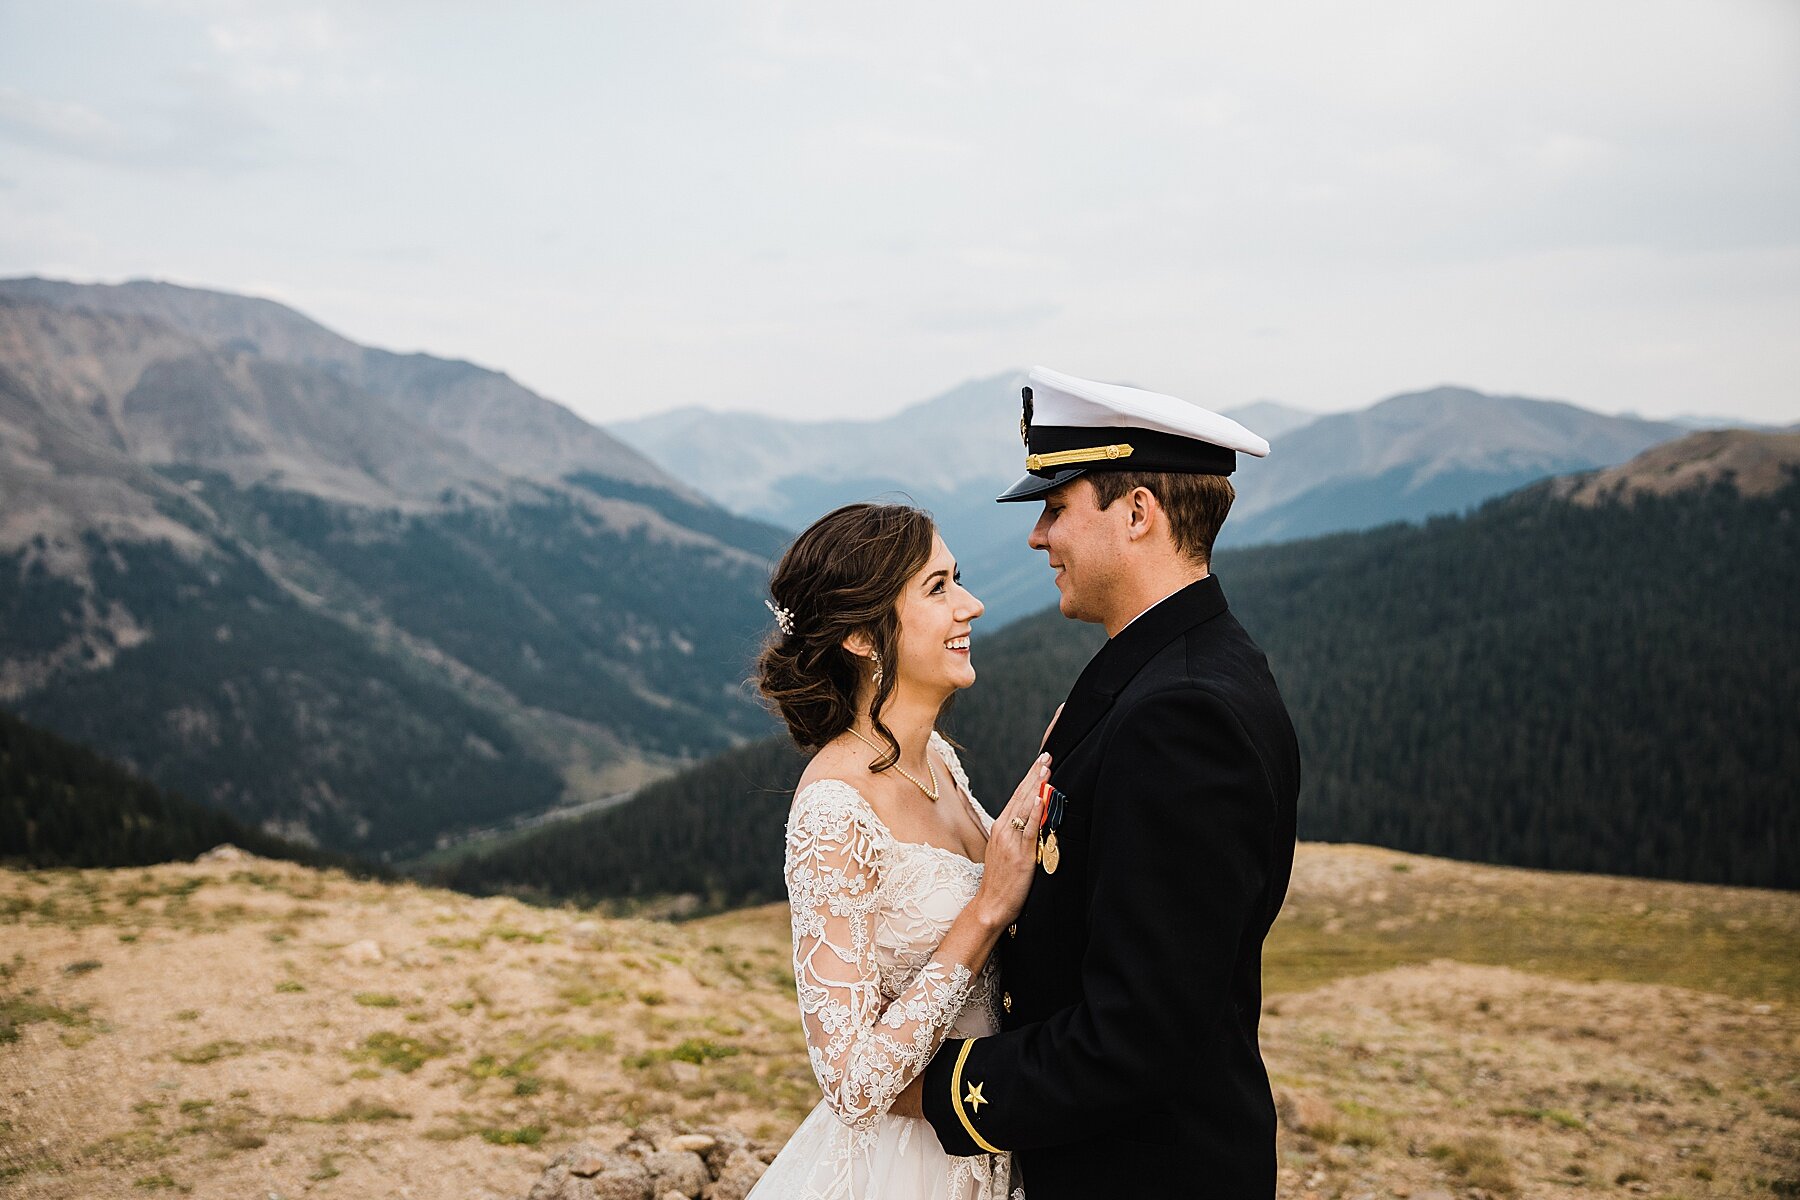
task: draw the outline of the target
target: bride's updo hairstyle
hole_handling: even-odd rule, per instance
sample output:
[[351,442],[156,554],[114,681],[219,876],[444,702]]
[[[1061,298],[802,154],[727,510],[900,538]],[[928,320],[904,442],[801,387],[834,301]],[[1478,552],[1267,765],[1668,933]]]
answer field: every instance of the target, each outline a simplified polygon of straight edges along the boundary
[[845,640],[859,631],[869,639],[884,668],[867,712],[877,735],[890,749],[870,767],[883,771],[899,760],[898,742],[877,715],[895,689],[899,638],[898,603],[905,585],[929,560],[936,526],[928,514],[909,505],[857,503],[831,511],[800,534],[783,555],[769,583],[774,606],[786,611],[757,661],[756,680],[761,696],[784,720],[794,741],[805,750],[821,747],[855,724],[857,691],[873,663],[843,648]]

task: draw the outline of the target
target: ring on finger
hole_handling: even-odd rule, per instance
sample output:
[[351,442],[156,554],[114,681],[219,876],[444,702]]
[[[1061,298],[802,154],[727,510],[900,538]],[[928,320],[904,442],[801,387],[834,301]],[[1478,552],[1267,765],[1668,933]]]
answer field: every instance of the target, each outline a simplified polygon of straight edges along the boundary
[[1027,830],[1027,823],[1024,818],[1016,816],[1011,819],[1011,824],[1018,832],[1023,833]]

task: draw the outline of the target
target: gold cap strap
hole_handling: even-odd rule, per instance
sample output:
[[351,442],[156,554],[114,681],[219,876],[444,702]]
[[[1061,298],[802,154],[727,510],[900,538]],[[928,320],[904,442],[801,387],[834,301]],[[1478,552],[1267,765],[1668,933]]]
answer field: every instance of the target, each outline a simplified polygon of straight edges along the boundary
[[985,1151],[995,1154],[1006,1153],[982,1137],[977,1131],[963,1106],[962,1087],[961,1081],[965,1062],[976,1039],[970,1039],[963,1042],[954,1065],[951,1081],[952,1101],[953,1107],[963,1127],[973,1141]]
[[1135,452],[1131,444],[1113,444],[1109,445],[1030,455],[1026,457],[1026,470],[1032,472],[1055,467],[1078,463],[1130,457]]

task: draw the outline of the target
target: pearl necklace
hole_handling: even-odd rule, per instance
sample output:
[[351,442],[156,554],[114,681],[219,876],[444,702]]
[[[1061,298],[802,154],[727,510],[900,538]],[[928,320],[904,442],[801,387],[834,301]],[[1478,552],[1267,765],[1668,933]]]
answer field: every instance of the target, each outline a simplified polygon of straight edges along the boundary
[[[928,787],[900,765],[897,758],[892,768],[919,789],[931,802],[936,803],[941,795],[941,787],[928,751],[926,756],[928,773],[931,780],[931,788]],[[848,730],[860,740],[879,753],[888,753],[852,726]]]

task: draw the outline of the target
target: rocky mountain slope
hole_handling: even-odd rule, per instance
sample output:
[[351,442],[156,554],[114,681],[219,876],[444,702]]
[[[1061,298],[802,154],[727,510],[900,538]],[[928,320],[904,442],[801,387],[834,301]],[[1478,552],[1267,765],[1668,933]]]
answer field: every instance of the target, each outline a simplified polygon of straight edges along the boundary
[[[460,445],[499,477],[554,483],[573,471],[591,471],[604,476],[679,492],[681,486],[634,451],[564,407],[525,388],[500,372],[424,354],[399,354],[354,343],[288,307],[263,299],[142,280],[111,286],[33,279],[0,280],[0,295],[43,308],[139,318],[225,352],[247,354],[261,361],[324,372],[379,402],[364,409],[372,415],[379,407],[390,438],[379,428],[368,430],[382,451],[399,455],[434,450],[444,439]],[[342,433],[342,413],[318,431]],[[427,434],[422,446],[398,445],[401,435],[415,440]],[[304,488],[306,479],[289,477],[288,486]]]
[[[180,1192],[202,1199],[253,1195],[523,1200],[548,1161],[577,1144],[618,1145],[635,1135],[675,1149],[674,1130],[706,1128],[720,1149],[752,1140],[768,1155],[817,1100],[793,1001],[787,909],[777,904],[678,925],[596,917],[229,856],[207,862],[115,871],[0,873],[0,1179],[22,1200]],[[1792,1153],[1800,1104],[1800,899],[1789,894],[1481,867],[1352,846],[1302,845],[1287,905],[1268,942],[1262,1040],[1280,1112],[1280,1196],[1531,1197],[1581,1190],[1706,1198],[1780,1195],[1797,1180]],[[1190,1182],[1171,1163],[1170,1194]]]
[[1767,496],[1790,484],[1800,467],[1800,432],[1755,432],[1734,429],[1697,432],[1647,452],[1618,467],[1556,480],[1550,494],[1586,506],[1650,496],[1666,496],[1724,485],[1744,496]]
[[190,796],[286,835],[364,854],[415,852],[458,830],[626,789],[676,763],[767,727],[737,683],[763,621],[758,595],[780,532],[721,510],[597,428],[499,374],[462,363],[363,348],[271,302],[150,283],[103,287],[17,279],[0,283],[0,647],[0,703]]
[[1569,404],[1521,397],[1488,395],[1470,389],[1448,386],[1391,397],[1359,412],[1326,415],[1274,441],[1268,459],[1243,463],[1237,478],[1239,500],[1221,538],[1221,547],[1261,544],[1456,512],[1540,478],[1619,463],[1687,432],[1682,425],[1602,415]]

